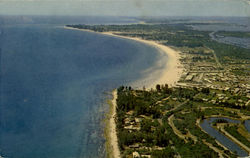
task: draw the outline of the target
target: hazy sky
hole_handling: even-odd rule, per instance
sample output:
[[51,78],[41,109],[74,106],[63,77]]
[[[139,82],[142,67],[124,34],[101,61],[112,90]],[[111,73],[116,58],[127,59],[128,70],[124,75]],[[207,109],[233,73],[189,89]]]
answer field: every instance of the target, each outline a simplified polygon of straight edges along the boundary
[[0,15],[12,14],[17,15],[30,15],[28,14],[37,15],[95,15],[130,16],[250,16],[250,0],[0,0]]

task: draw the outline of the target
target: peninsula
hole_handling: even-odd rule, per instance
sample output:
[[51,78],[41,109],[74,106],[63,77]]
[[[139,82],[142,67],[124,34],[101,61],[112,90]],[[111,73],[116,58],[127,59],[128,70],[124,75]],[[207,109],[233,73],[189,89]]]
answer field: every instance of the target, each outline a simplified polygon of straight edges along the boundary
[[[199,31],[191,29],[187,24],[167,24],[151,23],[149,24],[115,25],[68,25],[67,28],[80,29],[102,33],[122,38],[126,38],[143,42],[165,51],[169,57],[169,61],[166,65],[165,72],[161,74],[158,80],[148,86],[150,89],[134,89],[130,87],[124,86],[119,87],[114,93],[113,105],[109,125],[111,132],[107,142],[111,143],[108,150],[113,151],[110,157],[224,157],[248,156],[250,153],[250,137],[249,133],[250,107],[250,87],[249,83],[250,71],[250,58],[249,49],[224,43],[220,43],[209,36],[213,32],[205,31]],[[225,32],[217,34],[231,35],[236,33]]]

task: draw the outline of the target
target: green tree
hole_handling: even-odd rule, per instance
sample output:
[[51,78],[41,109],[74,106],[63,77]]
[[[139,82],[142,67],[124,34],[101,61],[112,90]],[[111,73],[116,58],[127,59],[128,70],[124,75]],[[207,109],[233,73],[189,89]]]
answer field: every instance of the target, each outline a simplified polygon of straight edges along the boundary
[[161,87],[158,83],[156,86],[156,89],[158,92],[161,91]]

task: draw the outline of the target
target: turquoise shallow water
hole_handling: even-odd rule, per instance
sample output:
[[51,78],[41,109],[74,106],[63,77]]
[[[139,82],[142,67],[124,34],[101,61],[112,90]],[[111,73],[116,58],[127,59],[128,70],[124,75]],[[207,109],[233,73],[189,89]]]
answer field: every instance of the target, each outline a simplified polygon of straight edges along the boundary
[[105,156],[102,120],[107,109],[106,101],[110,96],[107,92],[121,85],[129,85],[144,76],[141,72],[155,64],[160,57],[156,49],[141,43],[129,40],[100,35],[93,33],[64,29],[55,25],[26,24],[28,25],[0,25],[1,76],[0,129],[0,155],[9,158],[70,158],[93,157],[101,157]]

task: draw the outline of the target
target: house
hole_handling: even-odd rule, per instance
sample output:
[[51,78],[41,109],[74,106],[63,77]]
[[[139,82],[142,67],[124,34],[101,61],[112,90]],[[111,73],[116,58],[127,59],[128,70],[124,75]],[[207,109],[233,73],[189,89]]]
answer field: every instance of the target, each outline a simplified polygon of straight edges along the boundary
[[135,152],[132,153],[133,157],[134,158],[140,158],[140,154],[139,153],[135,151]]

